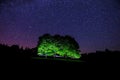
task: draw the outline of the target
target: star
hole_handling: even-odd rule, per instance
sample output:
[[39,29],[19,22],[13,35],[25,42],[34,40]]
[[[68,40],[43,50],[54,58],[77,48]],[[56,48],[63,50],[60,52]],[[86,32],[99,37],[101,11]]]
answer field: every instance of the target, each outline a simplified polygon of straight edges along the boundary
[[28,26],[29,29],[32,29],[32,26]]

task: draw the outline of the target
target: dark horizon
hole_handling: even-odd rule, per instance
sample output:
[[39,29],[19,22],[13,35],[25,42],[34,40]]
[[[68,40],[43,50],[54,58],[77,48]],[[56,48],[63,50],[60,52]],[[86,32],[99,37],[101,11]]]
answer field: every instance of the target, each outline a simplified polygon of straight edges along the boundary
[[46,33],[49,33],[53,35],[56,34],[65,35],[69,35],[75,38],[75,40],[79,43],[80,49],[82,53],[86,53],[98,51],[104,51],[105,49],[114,50],[120,50],[120,33],[119,35],[120,27],[120,1],[118,0],[16,0],[0,0],[0,43],[9,45],[13,45],[16,44],[20,46],[32,48],[36,47],[38,39],[38,37]]
[[[113,50],[106,48],[102,50],[97,50],[90,52],[82,52],[82,50],[80,50],[80,54],[88,54],[100,52],[116,52],[116,51],[120,52],[120,50]],[[0,45],[2,45],[10,48],[10,47],[14,46],[18,46],[20,48],[18,49],[23,49],[24,50],[28,49],[32,50],[33,49],[37,49],[37,46],[31,48],[29,47],[24,47],[17,44],[13,44],[11,45],[0,43]],[[1,46],[1,48],[2,48],[2,47]]]
[[113,51],[107,50],[103,51],[99,51],[88,54],[81,54],[81,57],[80,58],[76,58],[70,57],[66,55],[62,56],[59,55],[55,56],[57,54],[51,55],[47,55],[48,53],[45,55],[38,55],[37,50],[37,48],[32,49],[26,48],[28,49],[19,48],[19,46],[15,45],[8,47],[10,46],[2,45],[0,43],[0,46],[1,60],[4,65],[4,63],[7,64],[17,64],[21,65],[26,64],[34,64],[32,65],[37,64],[37,65],[46,64],[73,64],[71,65],[75,64],[90,63],[107,64],[116,64],[117,62],[117,65],[120,61],[120,57],[119,59],[120,53],[120,51]]

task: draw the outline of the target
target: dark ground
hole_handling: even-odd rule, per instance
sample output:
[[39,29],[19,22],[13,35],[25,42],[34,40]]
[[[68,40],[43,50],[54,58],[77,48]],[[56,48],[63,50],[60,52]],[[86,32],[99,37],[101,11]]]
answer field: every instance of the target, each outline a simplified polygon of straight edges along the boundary
[[31,49],[27,48],[26,49],[20,48],[18,47],[20,46],[15,45],[8,47],[10,46],[4,45],[1,44],[0,47],[0,55],[1,63],[6,64],[18,64],[18,65],[22,64],[27,65],[25,64],[31,65],[35,65],[48,64],[53,65],[58,64],[62,65],[60,64],[68,65],[66,64],[70,65],[68,64],[72,65],[70,64],[74,65],[87,64],[120,64],[120,51],[111,51],[107,49],[104,51],[96,51],[95,53],[83,54],[82,53],[82,57],[80,59],[76,60],[72,59],[60,58],[49,57],[47,58],[43,57],[39,57],[37,56],[37,52],[36,48]]

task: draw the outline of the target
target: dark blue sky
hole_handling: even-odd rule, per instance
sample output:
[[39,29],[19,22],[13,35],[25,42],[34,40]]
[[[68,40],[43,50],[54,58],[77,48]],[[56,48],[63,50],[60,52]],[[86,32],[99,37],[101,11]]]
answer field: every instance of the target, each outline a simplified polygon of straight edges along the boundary
[[28,47],[34,47],[37,45],[38,37],[46,33],[54,34],[69,35],[70,35],[75,38],[78,43],[79,43],[81,51],[84,52],[92,52],[98,50],[103,50],[106,48],[113,50],[120,50],[120,33],[119,35],[120,29],[120,1],[118,0],[0,0],[0,43],[3,43],[11,45],[13,44],[17,44],[21,46]]

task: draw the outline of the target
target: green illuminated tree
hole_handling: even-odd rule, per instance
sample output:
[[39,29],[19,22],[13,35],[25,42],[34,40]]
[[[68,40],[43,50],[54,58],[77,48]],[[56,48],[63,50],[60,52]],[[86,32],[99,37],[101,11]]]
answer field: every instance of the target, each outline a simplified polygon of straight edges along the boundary
[[44,35],[40,37],[39,36],[38,47],[37,45],[38,49],[38,55],[51,56],[58,55],[64,57],[76,58],[80,58],[81,56],[79,52],[79,46],[77,42],[76,43],[75,39],[69,36],[64,36],[66,37],[58,35],[51,36],[50,34],[46,34]]

